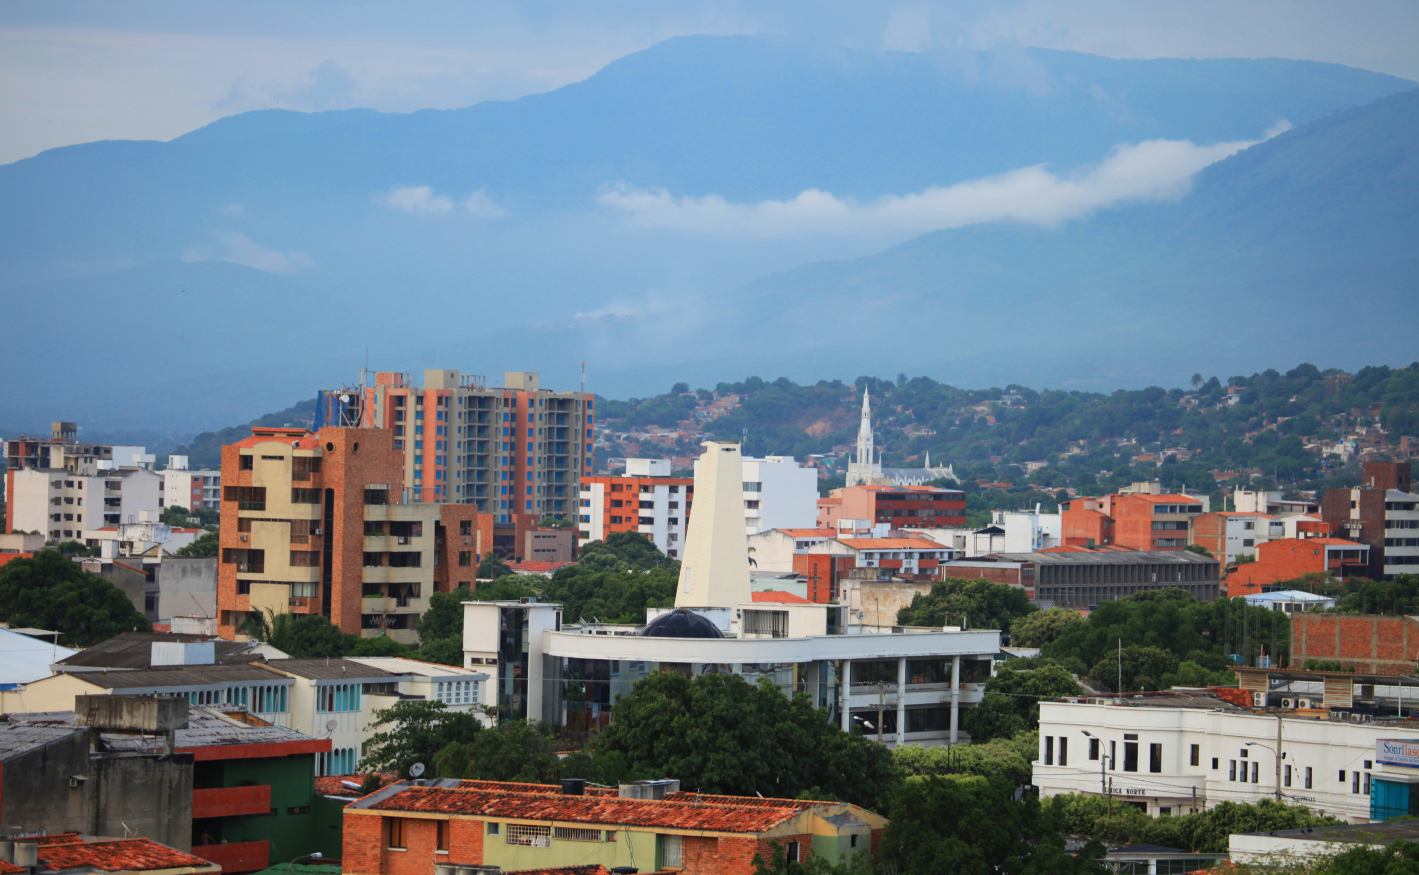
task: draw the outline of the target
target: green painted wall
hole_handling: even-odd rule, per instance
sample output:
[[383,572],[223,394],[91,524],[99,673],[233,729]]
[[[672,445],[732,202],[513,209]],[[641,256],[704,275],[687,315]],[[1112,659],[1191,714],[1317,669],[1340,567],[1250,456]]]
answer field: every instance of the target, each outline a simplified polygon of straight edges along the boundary
[[323,841],[329,829],[318,830],[314,802],[318,798],[314,791],[315,754],[301,754],[292,756],[200,762],[194,764],[194,788],[209,788],[266,785],[271,786],[271,804],[274,814],[193,820],[193,845],[198,845],[204,830],[215,841],[243,842],[264,840],[270,843],[269,853],[271,862],[287,862],[296,857],[317,851],[336,857],[340,852],[340,835],[337,829],[333,842]]
[[851,839],[849,833],[835,836],[823,835],[814,835],[812,846],[812,853],[816,856],[823,857],[835,866],[844,861],[840,857],[851,856],[870,852],[871,837],[869,833],[859,835],[858,842],[859,846],[855,848],[851,847]]
[[614,842],[587,842],[552,839],[550,849],[506,844],[507,824],[500,824],[500,835],[488,835],[484,830],[483,865],[496,865],[507,871],[567,866],[600,864],[609,869],[618,866],[634,866],[643,872],[653,871],[658,867],[656,835],[650,833],[619,831]]

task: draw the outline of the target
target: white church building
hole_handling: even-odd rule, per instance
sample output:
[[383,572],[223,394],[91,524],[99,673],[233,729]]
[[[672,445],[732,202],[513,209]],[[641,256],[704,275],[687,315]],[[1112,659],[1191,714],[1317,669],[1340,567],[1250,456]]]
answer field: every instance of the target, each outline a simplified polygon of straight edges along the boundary
[[923,468],[884,468],[874,447],[874,440],[870,416],[869,391],[864,389],[860,424],[854,459],[849,462],[846,477],[846,486],[864,485],[921,486],[942,478],[959,482],[952,465],[931,467],[929,451],[925,456]]
[[483,702],[498,705],[509,718],[540,720],[574,733],[592,733],[610,724],[615,701],[643,678],[663,670],[691,676],[733,672],[752,682],[766,677],[787,695],[805,694],[845,730],[855,727],[885,744],[948,744],[969,740],[960,729],[961,711],[980,702],[993,657],[1000,649],[996,630],[867,628],[850,608],[751,592],[740,447],[736,442],[708,441],[695,471],[696,512],[690,519],[674,608],[650,608],[642,625],[564,624],[561,604],[534,601],[464,602],[464,663],[491,676]]

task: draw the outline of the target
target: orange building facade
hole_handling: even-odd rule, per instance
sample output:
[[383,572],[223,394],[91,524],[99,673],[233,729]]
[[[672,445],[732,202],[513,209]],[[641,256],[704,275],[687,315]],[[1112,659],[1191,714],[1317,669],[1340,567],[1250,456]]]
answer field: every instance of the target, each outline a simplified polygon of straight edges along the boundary
[[1097,498],[1087,497],[1072,500],[1062,505],[1061,516],[1063,545],[1068,546],[1117,546],[1140,551],[1184,550],[1189,543],[1192,520],[1204,513],[1204,506],[1198,497],[1180,494],[1117,494]]
[[493,548],[493,518],[468,505],[410,502],[403,483],[403,452],[394,448],[390,429],[328,427],[315,434],[304,429],[254,428],[252,436],[222,449],[223,490],[218,579],[219,635],[231,639],[246,620],[285,612],[322,614],[343,631],[370,637],[386,635],[405,643],[417,642],[415,625],[433,593],[472,584],[478,561]]
[[1368,570],[1370,548],[1366,545],[1339,538],[1316,537],[1299,539],[1278,539],[1258,545],[1256,561],[1235,566],[1227,573],[1226,592],[1229,597],[1260,593],[1266,587],[1314,573],[1325,572],[1342,579],[1353,574],[1364,575]]

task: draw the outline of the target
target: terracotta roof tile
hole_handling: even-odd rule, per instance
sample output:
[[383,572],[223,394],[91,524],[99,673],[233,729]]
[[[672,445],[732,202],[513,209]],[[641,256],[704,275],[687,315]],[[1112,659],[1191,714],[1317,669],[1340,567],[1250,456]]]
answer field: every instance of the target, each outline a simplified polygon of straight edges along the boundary
[[665,801],[686,802],[710,805],[763,808],[793,808],[799,810],[805,810],[810,808],[841,804],[829,801],[775,798],[749,797],[726,795],[700,794],[690,791],[679,791],[665,795]]
[[795,538],[830,538],[836,535],[837,531],[831,528],[786,528],[777,530]]
[[839,542],[851,548],[861,550],[932,550],[936,551],[949,549],[942,544],[923,538],[870,538],[866,539],[846,538],[837,538]]
[[24,867],[17,866],[13,864],[2,861],[0,861],[0,875],[27,875],[28,869]]
[[71,843],[41,846],[38,851],[39,860],[51,869],[93,868],[106,872],[139,871],[190,867],[204,869],[215,869],[216,865],[187,853],[181,852],[145,838],[136,838],[86,843]]
[[774,591],[761,591],[752,593],[752,601],[756,603],[781,603],[804,604],[813,604],[809,600],[788,592]]
[[529,793],[493,792],[481,790],[411,787],[368,807],[375,810],[421,812],[471,815],[479,817],[702,830],[735,833],[758,833],[791,819],[799,813],[800,808],[790,800],[763,800],[761,806],[697,804],[680,800],[652,802],[603,797],[562,795],[543,792]]
[[37,837],[36,841],[37,845],[41,847],[64,844],[82,843],[82,839],[77,832],[68,832],[64,833],[48,835]]
[[[339,797],[362,796],[361,788],[366,777],[363,773],[349,775],[327,776],[315,777],[314,782],[315,792],[323,796],[335,796]],[[383,772],[379,774],[381,788],[398,780],[398,775],[394,772]],[[356,787],[347,786],[345,782],[352,782]]]

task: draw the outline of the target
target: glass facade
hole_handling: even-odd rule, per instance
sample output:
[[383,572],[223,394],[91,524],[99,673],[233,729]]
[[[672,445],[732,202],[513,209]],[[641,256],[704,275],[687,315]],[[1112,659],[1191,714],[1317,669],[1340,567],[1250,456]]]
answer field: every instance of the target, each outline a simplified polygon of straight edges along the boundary
[[529,610],[525,608],[501,608],[500,613],[498,648],[498,679],[497,703],[507,717],[515,719],[526,719],[528,715],[529,649]]

